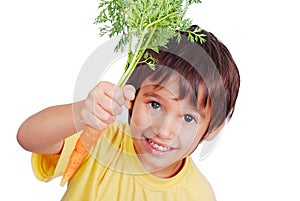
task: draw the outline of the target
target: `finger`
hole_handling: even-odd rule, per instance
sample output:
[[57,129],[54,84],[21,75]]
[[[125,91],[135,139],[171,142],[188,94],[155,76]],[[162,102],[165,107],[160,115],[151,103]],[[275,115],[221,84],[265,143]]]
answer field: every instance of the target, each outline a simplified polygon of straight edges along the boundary
[[116,87],[112,95],[112,99],[120,106],[124,105],[125,101],[126,101],[124,95],[123,97],[123,92],[121,88]]
[[120,103],[118,103],[114,97],[114,94],[120,94],[120,92],[115,93],[115,91],[121,91],[116,86],[110,83],[106,82],[101,82],[97,87],[95,91],[92,94],[92,99],[94,103],[94,111],[96,107],[99,106],[104,110],[114,116],[120,114],[122,111],[121,105],[119,104],[124,100],[119,101]]
[[113,99],[105,95],[103,95],[105,96],[98,99],[96,99],[96,103],[94,111],[95,109],[96,111],[98,106],[99,107],[104,111],[114,116],[121,114],[122,110],[122,106]]
[[[121,108],[123,104],[124,106],[125,101],[126,101],[123,95],[123,93],[122,89],[111,83],[107,82],[101,82],[98,86],[96,92],[95,91],[95,96],[98,101],[99,104],[104,106],[104,108],[110,111],[114,109],[112,108],[116,108],[119,112],[119,108],[116,106],[115,106],[114,102],[117,103]],[[103,100],[108,98],[111,99],[114,101],[112,105],[107,104],[107,102],[103,102]],[[103,103],[102,105],[102,101]]]
[[122,90],[123,94],[123,95],[125,99],[130,101],[134,99],[135,97],[136,90],[135,89],[132,85],[125,85]]
[[107,124],[112,123],[114,120],[115,122],[115,115],[110,112],[107,111],[100,106],[98,106],[100,105],[96,106],[93,112],[93,113],[98,119]]
[[105,124],[113,123],[111,122],[115,121],[115,117],[113,116],[112,112],[108,112],[104,109],[97,103],[92,99],[95,99],[96,98],[89,98],[84,102],[84,106],[82,109],[81,114],[80,112],[81,117],[80,117],[82,122],[86,124],[90,125],[93,127],[104,129],[107,125]]
[[97,129],[102,130],[106,129],[108,126],[109,125],[98,118],[91,112],[85,109],[83,109],[80,114],[82,123],[88,125]]

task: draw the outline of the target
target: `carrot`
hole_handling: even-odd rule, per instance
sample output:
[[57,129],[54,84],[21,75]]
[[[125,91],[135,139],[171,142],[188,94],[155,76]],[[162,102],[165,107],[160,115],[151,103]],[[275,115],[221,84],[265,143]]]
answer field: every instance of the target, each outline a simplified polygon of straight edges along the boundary
[[79,138],[76,143],[75,147],[70,157],[69,162],[66,168],[61,181],[61,186],[64,186],[67,181],[73,176],[81,164],[84,159],[88,154],[92,147],[94,146],[101,134],[101,131],[97,129],[90,126],[86,125]]
[[[101,1],[98,7],[100,9],[100,14],[95,20],[95,24],[101,24],[104,26],[100,30],[100,36],[107,34],[112,37],[122,33],[122,37],[117,45],[115,49],[123,51],[126,46],[128,49],[128,54],[124,72],[119,81],[118,86],[123,87],[139,62],[146,63],[151,69],[155,70],[155,63],[158,61],[152,57],[146,50],[151,49],[158,53],[158,47],[162,47],[166,45],[171,38],[176,37],[179,42],[181,35],[177,32],[180,28],[182,32],[187,32],[191,41],[195,40],[204,41],[204,34],[199,34],[200,30],[196,29],[192,32],[187,29],[191,26],[191,20],[185,17],[186,10],[192,3],[201,3],[201,0],[176,1],[176,3],[172,3],[168,0],[163,0],[157,1],[153,6],[153,1],[145,0],[136,0],[132,1],[124,0],[114,0],[110,1]],[[64,173],[61,185],[64,185],[75,173],[82,162],[96,142],[93,139],[100,137],[101,131],[86,125],[81,135],[69,160],[69,163]],[[135,44],[133,38],[136,38],[138,42]],[[162,34],[161,30],[166,30]],[[140,60],[144,57],[143,61]]]

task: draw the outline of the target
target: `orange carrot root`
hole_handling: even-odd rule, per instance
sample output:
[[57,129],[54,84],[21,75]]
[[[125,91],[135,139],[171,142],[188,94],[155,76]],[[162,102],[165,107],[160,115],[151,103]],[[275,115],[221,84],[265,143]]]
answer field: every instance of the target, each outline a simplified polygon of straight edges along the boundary
[[69,160],[68,165],[65,171],[61,181],[61,186],[64,186],[67,181],[74,175],[76,171],[79,167],[81,163],[84,159],[87,156],[88,152],[86,148],[82,143],[82,142],[79,138],[71,155]]
[[71,155],[66,169],[63,175],[60,186],[64,186],[67,181],[72,178],[84,159],[88,154],[91,149],[96,143],[101,134],[101,131],[90,126],[86,125],[84,129],[76,143],[75,147]]

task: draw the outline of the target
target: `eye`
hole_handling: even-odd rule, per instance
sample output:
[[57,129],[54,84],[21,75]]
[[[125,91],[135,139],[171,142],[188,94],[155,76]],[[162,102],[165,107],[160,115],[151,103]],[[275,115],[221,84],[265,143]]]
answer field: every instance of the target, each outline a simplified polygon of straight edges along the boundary
[[148,104],[150,107],[156,110],[160,110],[161,108],[160,104],[158,102],[154,101],[150,101]]
[[196,120],[192,115],[186,114],[183,116],[184,120],[185,121],[189,123],[193,123],[197,121]]

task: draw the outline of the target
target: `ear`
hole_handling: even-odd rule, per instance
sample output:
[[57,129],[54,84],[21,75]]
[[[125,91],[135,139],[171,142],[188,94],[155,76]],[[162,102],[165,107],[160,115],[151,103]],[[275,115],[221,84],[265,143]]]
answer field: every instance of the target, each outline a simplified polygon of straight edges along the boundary
[[213,130],[206,134],[206,137],[205,135],[204,140],[206,140],[210,141],[214,139],[219,133],[223,128],[226,122],[225,120],[221,125],[213,129]]

